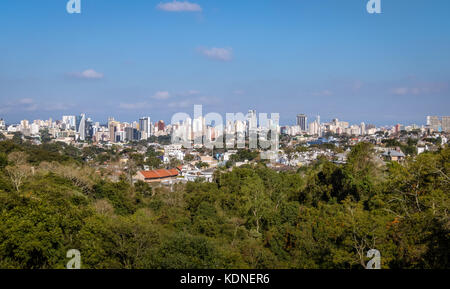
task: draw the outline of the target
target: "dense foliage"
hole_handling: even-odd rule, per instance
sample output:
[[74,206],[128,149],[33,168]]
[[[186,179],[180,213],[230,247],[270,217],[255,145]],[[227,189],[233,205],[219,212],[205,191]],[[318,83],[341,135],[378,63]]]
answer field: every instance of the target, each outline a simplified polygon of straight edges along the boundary
[[[361,143],[354,147],[345,165],[338,165],[323,159],[311,166],[296,172],[277,172],[268,168],[263,164],[247,165],[231,170],[216,171],[214,183],[195,182],[171,187],[152,187],[142,182],[131,184],[125,176],[117,182],[109,181],[85,161],[86,154],[96,157],[103,152],[89,151],[81,152],[75,148],[55,144],[33,145],[3,140],[0,144],[0,268],[64,268],[67,261],[66,252],[70,249],[80,249],[83,268],[361,268],[367,263],[366,252],[373,247],[381,251],[382,268],[449,268],[450,222],[447,214],[450,206],[449,191],[450,148],[446,148],[434,153],[426,153],[407,160],[404,164],[390,163],[386,165],[375,156],[370,144]],[[247,151],[238,156],[248,158]]]

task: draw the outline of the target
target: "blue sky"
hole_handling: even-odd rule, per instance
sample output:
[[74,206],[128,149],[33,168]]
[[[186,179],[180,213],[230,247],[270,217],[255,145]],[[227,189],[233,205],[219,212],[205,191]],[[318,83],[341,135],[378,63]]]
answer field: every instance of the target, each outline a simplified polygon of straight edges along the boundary
[[[161,119],[169,121],[174,112],[193,113],[193,104],[203,104],[205,112],[245,112],[252,108],[265,113],[279,112],[282,124],[294,124],[296,114],[305,112],[311,119],[319,113],[324,121],[335,117],[355,123],[394,124],[425,123],[425,115],[450,115],[450,0],[381,0],[383,14],[367,14],[365,0],[190,0],[185,4],[166,5],[174,0],[82,0],[82,14],[67,14],[66,0],[1,0],[0,5],[0,117],[11,123],[24,119],[48,118],[85,112],[95,120],[104,123],[109,115],[123,121],[132,121],[147,114],[155,121]],[[173,11],[173,7],[189,11]]]

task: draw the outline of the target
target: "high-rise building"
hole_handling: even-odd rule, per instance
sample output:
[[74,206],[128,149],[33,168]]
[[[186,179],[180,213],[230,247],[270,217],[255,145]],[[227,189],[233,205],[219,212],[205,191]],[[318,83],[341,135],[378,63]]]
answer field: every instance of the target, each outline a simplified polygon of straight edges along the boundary
[[161,120],[157,123],[158,131],[164,131],[165,127],[165,122],[162,120]]
[[2,119],[0,119],[0,131],[5,131],[6,129],[6,125],[4,120]]
[[248,115],[248,125],[249,129],[253,130],[257,129],[258,122],[257,121],[257,115],[256,110],[249,110]]
[[299,126],[302,131],[307,131],[307,116],[304,114],[298,114],[297,117],[297,126]]
[[366,126],[364,122],[362,122],[360,126],[360,135],[365,135],[366,133]]
[[450,116],[443,116],[441,120],[442,131],[449,133],[450,133]]
[[76,121],[76,128],[78,139],[82,141],[86,140],[86,118],[85,114],[81,114],[80,116],[77,116]]
[[257,115],[256,110],[249,110],[247,115],[247,119],[246,123],[247,127],[247,134],[249,137],[251,132],[256,133],[258,126]]
[[63,116],[62,118],[62,122],[66,124],[66,127],[71,129],[75,129],[76,125],[76,117],[74,116]]
[[128,141],[136,141],[140,140],[141,132],[135,128],[131,127],[126,127],[125,130],[125,140]]
[[321,136],[322,136],[322,131],[321,124],[320,115],[317,116],[318,131],[318,135]]
[[22,129],[26,129],[29,128],[29,121],[27,120],[21,120],[20,126],[21,124]]
[[91,139],[94,134],[94,127],[93,120],[90,118],[88,118],[85,123],[85,138],[89,138]]
[[441,129],[441,121],[438,116],[427,116],[427,126],[428,126],[435,131],[440,131]]
[[139,119],[139,131],[148,139],[152,134],[152,129],[151,118],[149,117],[143,117]]
[[400,124],[396,124],[398,125],[395,125],[394,129],[395,133],[399,133],[404,130],[405,130],[405,129],[404,125]]
[[309,134],[312,135],[319,135],[319,128],[318,121],[316,120],[312,122],[309,126]]
[[118,133],[120,129],[120,122],[116,121],[115,120],[113,117],[109,117],[111,118],[108,118],[108,126],[109,136],[110,142],[114,142],[113,143],[117,142],[117,137],[116,133]]

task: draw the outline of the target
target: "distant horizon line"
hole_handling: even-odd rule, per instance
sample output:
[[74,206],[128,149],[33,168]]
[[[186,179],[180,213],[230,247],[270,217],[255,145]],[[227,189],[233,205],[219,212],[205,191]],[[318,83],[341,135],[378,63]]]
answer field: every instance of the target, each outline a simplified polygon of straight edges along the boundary
[[[16,122],[8,122],[5,117],[0,117],[0,120],[4,121],[6,125],[13,125],[20,124],[20,121],[27,120],[31,122],[36,120],[40,120],[44,121],[49,120],[51,117],[53,121],[57,120],[61,121],[63,116],[78,116],[84,114],[94,122],[99,122],[100,125],[108,125],[108,118],[112,117],[117,121],[125,123],[139,122],[139,118],[150,117],[152,123],[156,123],[163,120],[166,125],[171,124],[171,122],[168,122],[164,119],[152,119],[152,117],[148,115],[144,116],[141,116],[136,119],[131,121],[125,120],[120,120],[114,116],[106,117],[106,121],[95,121],[95,117],[90,116],[86,113],[81,113],[77,114],[61,114],[59,118],[54,118],[50,116],[46,119],[42,118],[24,118]],[[423,121],[418,123],[401,123],[401,121],[397,121],[391,124],[384,124],[380,125],[378,121],[374,122],[366,121],[353,122],[337,117],[333,117],[320,122],[321,124],[326,123],[330,123],[333,119],[337,119],[340,121],[348,122],[350,126],[351,125],[360,125],[362,122],[366,125],[374,125],[377,127],[392,127],[396,125],[410,126],[412,125],[423,126],[427,125]],[[309,115],[300,113],[295,115],[291,122],[284,122],[283,124],[279,124],[280,127],[287,126],[297,126],[295,117],[298,115],[306,115],[308,120],[313,119],[313,121],[308,121],[307,124],[314,122],[320,114],[317,114],[310,118]],[[423,116],[426,120],[426,117],[431,116],[443,117],[444,115],[427,114]],[[191,119],[195,119],[192,116]],[[269,113],[266,114],[270,115]],[[259,123],[259,117],[258,120]]]

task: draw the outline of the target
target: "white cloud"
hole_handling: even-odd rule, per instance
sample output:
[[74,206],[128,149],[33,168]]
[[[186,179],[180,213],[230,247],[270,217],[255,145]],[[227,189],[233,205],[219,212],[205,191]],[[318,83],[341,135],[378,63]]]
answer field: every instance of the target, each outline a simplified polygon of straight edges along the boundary
[[221,61],[231,61],[233,57],[233,49],[231,48],[220,48],[214,47],[209,49],[207,48],[199,48],[200,53],[207,57],[208,58]]
[[38,106],[32,98],[24,98],[16,100],[10,102],[5,105],[5,109],[8,110],[20,111],[18,110],[26,111],[34,111],[38,110]]
[[161,100],[165,100],[171,97],[170,93],[166,91],[159,91],[153,95],[152,98],[154,99]]
[[119,108],[128,110],[132,110],[141,109],[145,107],[147,108],[149,107],[148,103],[144,102],[139,102],[141,103],[120,103]]
[[33,99],[29,98],[25,98],[21,99],[17,102],[20,104],[32,104],[34,102]]
[[104,77],[105,76],[101,73],[94,71],[96,70],[90,69],[88,70],[86,70],[81,73],[82,78],[91,79],[100,79]]
[[212,105],[221,103],[221,101],[219,98],[212,96],[196,96],[196,97],[180,99],[180,100],[170,102],[168,105],[169,108],[178,108],[176,109],[187,108],[192,107],[197,104],[202,105]]
[[200,91],[196,90],[190,90],[185,93],[188,95],[196,95],[200,94]]
[[405,84],[394,87],[392,87],[389,91],[391,94],[399,96],[405,96],[407,95],[412,96],[423,95],[436,94],[448,92],[450,86],[450,82],[425,82],[415,81],[411,84]]
[[184,97],[189,97],[193,96],[200,95],[201,92],[197,90],[190,90],[186,91],[175,94],[175,96]]
[[315,92],[314,91],[313,96],[329,96],[333,95],[333,92],[330,90],[321,90],[323,91]]
[[184,101],[179,101],[170,103],[169,102],[168,107],[173,108],[187,108],[193,106],[193,102],[190,100],[182,100]]
[[24,108],[25,111],[31,111],[29,112],[37,111],[38,109],[38,105],[33,103],[25,107]]
[[156,6],[160,10],[171,12],[200,12],[202,11],[202,7],[200,5],[186,1],[182,1],[184,2],[173,0],[175,1],[163,3],[162,2]]
[[10,101],[4,104],[0,104],[0,112],[21,111],[32,112],[40,110],[49,111],[60,111],[67,110],[74,105],[69,104],[61,103],[50,101],[44,102],[36,101],[31,98],[22,98],[16,100]]
[[395,95],[404,95],[408,94],[409,90],[408,88],[404,87],[398,87],[400,88],[395,88],[391,90],[391,93]]
[[72,104],[60,103],[49,103],[45,108],[46,111],[63,111],[68,110],[74,106]]
[[420,95],[432,93],[438,93],[442,90],[438,87],[431,88],[429,87],[399,87],[397,88],[391,89],[391,94],[398,95],[396,96],[413,95]]
[[104,74],[98,72],[92,69],[88,69],[82,72],[72,73],[69,75],[76,78],[85,79],[100,79],[104,78]]

